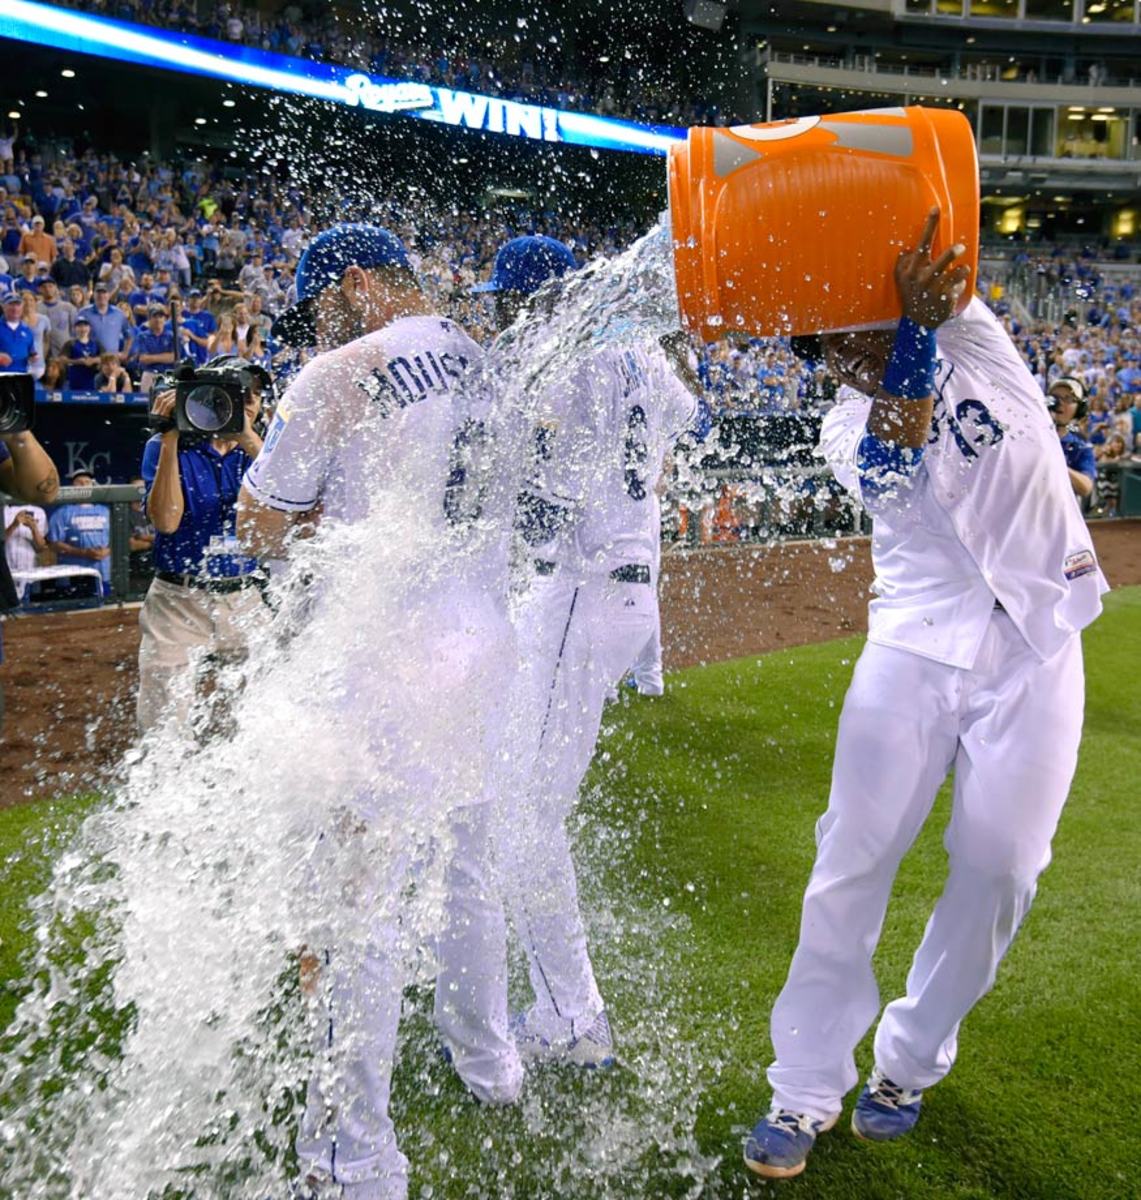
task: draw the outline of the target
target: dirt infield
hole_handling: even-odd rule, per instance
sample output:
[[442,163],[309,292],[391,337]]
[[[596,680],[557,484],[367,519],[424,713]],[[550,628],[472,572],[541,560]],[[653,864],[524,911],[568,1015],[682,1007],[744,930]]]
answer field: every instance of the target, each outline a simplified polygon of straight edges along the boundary
[[[136,607],[116,608],[7,620],[4,631],[6,665],[1,669],[7,698],[6,737],[0,744],[0,807],[38,797],[95,788],[105,781],[132,737],[138,637]],[[662,608],[666,666],[675,668],[759,653],[864,631],[872,573],[866,538],[777,544],[767,547],[728,547],[666,554],[662,568]],[[1091,526],[1102,566],[1114,586],[1141,584],[1141,521],[1122,521]]]

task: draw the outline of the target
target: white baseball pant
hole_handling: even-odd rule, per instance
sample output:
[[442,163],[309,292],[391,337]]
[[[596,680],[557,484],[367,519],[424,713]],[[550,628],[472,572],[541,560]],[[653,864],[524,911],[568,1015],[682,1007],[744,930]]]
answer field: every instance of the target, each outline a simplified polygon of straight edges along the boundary
[[252,624],[266,616],[258,588],[251,586],[235,592],[219,593],[176,585],[156,578],[151,582],[140,615],[139,681],[136,708],[137,723],[141,732],[149,730],[172,709],[184,723],[194,698],[194,673],[191,667],[192,658],[209,653],[230,661],[240,660],[246,653],[248,634]]
[[536,578],[519,616],[520,692],[516,712],[527,716],[518,760],[524,767],[504,808],[502,867],[539,1010],[585,1029],[604,1008],[590,960],[566,824],[594,751],[607,692],[624,676],[652,635],[657,619],[657,595],[650,583],[620,582],[606,575],[582,579],[561,568],[554,575]]
[[[632,669],[633,678],[638,692],[644,695],[659,696],[664,694],[663,657],[661,635],[660,607],[656,605],[654,630],[635,662]],[[657,594],[660,584],[661,542],[659,536],[655,542],[654,560],[652,566],[652,586]]]
[[493,1104],[513,1101],[522,1082],[522,1065],[508,1030],[505,920],[493,859],[486,785],[489,724],[497,737],[503,718],[505,673],[511,660],[510,631],[485,597],[447,594],[419,601],[415,613],[427,632],[399,639],[404,651],[379,678],[369,656],[359,656],[342,701],[362,725],[362,741],[381,747],[386,771],[405,783],[394,791],[359,794],[346,806],[354,821],[388,839],[383,853],[358,866],[353,860],[363,842],[333,831],[323,852],[334,860],[329,870],[317,867],[325,900],[361,913],[359,924],[341,921],[341,935],[322,951],[321,1009],[315,1022],[318,1053],[296,1148],[302,1171],[332,1178],[362,1200],[405,1200],[408,1162],[398,1148],[387,1106],[403,989],[419,932],[402,907],[418,841],[440,813],[447,824],[443,929],[436,941],[437,969],[435,1021],[458,1074],[477,1098]]
[[653,632],[632,667],[633,678],[638,691],[644,695],[662,695],[664,691],[663,660],[660,617],[659,613]]
[[875,1036],[875,1064],[897,1085],[923,1089],[941,1080],[954,1064],[960,1022],[993,984],[997,969],[1035,895],[1037,877],[1050,861],[1050,844],[1074,774],[1081,733],[1084,687],[1080,638],[1076,635],[1049,661],[1038,661],[1005,613],[995,611],[972,670],[956,669],[898,649],[868,643],[859,659],[840,719],[829,806],[817,826],[818,853],[804,900],[799,944],[770,1020],[776,1059],[768,1071],[776,1105],[823,1120],[833,1116],[858,1078],[853,1051],[880,1009],[872,961],[898,865],[929,815],[940,784],[954,768],[952,816],[943,838],[949,859],[949,876],[912,963],[904,995],[885,1008]]
[[[315,1172],[343,1184],[368,1185],[368,1200],[404,1200],[407,1194],[407,1160],[399,1149],[388,1109],[392,1069],[403,993],[413,946],[407,945],[398,907],[410,866],[408,854],[397,851],[389,861],[384,876],[359,889],[354,902],[372,907],[363,945],[340,945],[324,950],[320,984],[320,1011],[316,1021],[316,1068],[310,1080],[305,1113],[296,1146],[302,1174]],[[478,1098],[489,1103],[509,1103],[517,1095],[523,1073],[508,1030],[504,915],[491,862],[488,804],[478,804],[455,810],[450,820],[452,847],[445,873],[445,922],[436,948],[438,968],[435,997],[435,1021],[459,1075]]]

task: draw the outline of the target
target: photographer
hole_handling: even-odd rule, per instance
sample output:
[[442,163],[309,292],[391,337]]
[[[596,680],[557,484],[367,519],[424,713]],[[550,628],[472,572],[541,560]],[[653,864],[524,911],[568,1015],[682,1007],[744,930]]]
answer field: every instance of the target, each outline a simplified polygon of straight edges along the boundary
[[1093,447],[1072,427],[1085,417],[1087,410],[1084,385],[1074,377],[1062,377],[1052,383],[1049,390],[1047,404],[1064,455],[1072,490],[1083,508],[1087,508],[1098,476]]
[[192,667],[208,654],[215,662],[244,658],[247,627],[261,611],[255,560],[232,552],[218,553],[219,539],[233,539],[235,528],[235,507],[242,478],[263,445],[254,427],[261,409],[262,390],[271,383],[268,373],[234,357],[207,364],[238,377],[245,371],[250,382],[244,396],[245,420],[241,434],[209,437],[181,434],[173,426],[177,391],[173,387],[158,393],[152,401],[151,416],[169,426],[150,438],[144,450],[141,473],[146,487],[146,511],[155,530],[153,553],[155,573],[140,616],[139,686],[136,717],[141,731],[151,729],[172,706],[184,720],[194,695]]
[[[0,490],[28,504],[45,505],[53,502],[59,492],[59,476],[54,464],[32,433],[27,431],[0,437]],[[6,554],[0,552],[0,615],[16,608],[19,602],[9,568]],[[2,733],[4,706],[3,683],[0,678],[0,733]],[[0,664],[3,663],[3,626],[0,622]]]

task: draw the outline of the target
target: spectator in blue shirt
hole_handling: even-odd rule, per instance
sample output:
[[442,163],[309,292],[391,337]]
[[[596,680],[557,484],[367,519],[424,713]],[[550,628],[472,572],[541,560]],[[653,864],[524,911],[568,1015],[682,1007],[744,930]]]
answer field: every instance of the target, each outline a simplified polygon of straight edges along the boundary
[[156,271],[156,278],[151,288],[152,300],[165,304],[169,303],[171,292],[173,286],[170,269],[160,266]]
[[21,292],[25,290],[38,291],[40,280],[37,272],[38,264],[34,254],[28,254],[21,260],[21,274],[15,279],[15,290]]
[[80,314],[88,318],[92,332],[102,351],[115,354],[122,360],[129,356],[130,348],[129,321],[121,311],[110,305],[110,294],[106,283],[100,282],[94,286],[94,303],[82,309]]
[[[110,592],[110,513],[107,506],[90,503],[64,504],[53,511],[49,520],[48,542],[57,555],[57,562],[61,565],[94,567],[100,571],[104,596]],[[95,481],[88,472],[77,472],[70,480],[72,487],[92,487]]]
[[15,208],[10,207],[6,210],[3,230],[0,234],[0,250],[12,263],[18,258],[20,245],[24,231],[20,224]]
[[135,318],[140,326],[146,321],[151,305],[157,302],[161,302],[162,298],[154,293],[154,278],[151,273],[145,272],[138,281],[138,286],[131,290],[127,298]]
[[81,313],[75,320],[75,337],[68,345],[65,352],[68,360],[67,381],[69,390],[84,391],[95,390],[95,379],[100,360],[100,348],[92,333],[90,319]]
[[35,348],[35,336],[32,330],[21,318],[23,304],[19,294],[10,291],[2,300],[3,320],[0,324],[0,369],[12,372],[27,372],[38,360]]
[[182,314],[180,326],[183,337],[184,350],[199,366],[208,360],[210,337],[217,329],[217,322],[213,315],[203,307],[203,298],[200,289],[195,288],[186,293],[187,308]]
[[145,230],[129,246],[127,256],[127,263],[132,269],[137,279],[145,273],[153,272],[154,264],[151,254],[151,239],[149,231]]
[[152,304],[148,311],[146,326],[140,331],[133,344],[132,364],[140,378],[140,390],[147,392],[156,373],[166,367],[172,366],[176,360],[174,334],[166,319],[166,312],[162,305]]
[[1097,475],[1096,460],[1092,446],[1070,427],[1084,416],[1086,410],[1085,391],[1080,381],[1071,377],[1060,377],[1050,385],[1048,406],[1057,431],[1074,493],[1082,503],[1091,496]]

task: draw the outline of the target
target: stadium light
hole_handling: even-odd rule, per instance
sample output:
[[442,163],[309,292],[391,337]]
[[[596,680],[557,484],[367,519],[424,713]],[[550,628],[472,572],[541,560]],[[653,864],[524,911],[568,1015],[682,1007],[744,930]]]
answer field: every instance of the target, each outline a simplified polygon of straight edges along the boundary
[[[0,8],[0,37],[62,50],[249,85],[281,94],[303,96],[386,114],[396,114],[462,128],[546,142],[664,156],[671,145],[686,137],[682,128],[653,125],[529,104],[416,82],[368,75],[344,66],[306,60],[186,34],[169,32],[25,0],[6,0]],[[61,73],[70,79],[76,73],[69,68]]]
[[63,68],[60,73],[63,78],[73,78],[76,76],[76,72],[72,69],[68,68]]
[[18,110],[14,110],[7,113],[8,118],[14,120],[19,119],[23,116]]

